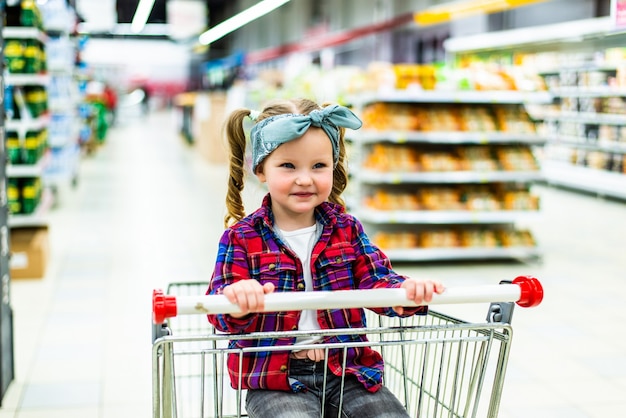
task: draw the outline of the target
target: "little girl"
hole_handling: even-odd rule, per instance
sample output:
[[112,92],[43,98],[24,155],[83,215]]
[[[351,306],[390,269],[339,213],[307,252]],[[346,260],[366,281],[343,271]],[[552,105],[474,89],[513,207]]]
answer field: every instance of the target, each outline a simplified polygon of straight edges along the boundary
[[[209,315],[209,320],[218,330],[234,334],[264,331],[309,330],[339,328],[360,328],[365,326],[365,312],[361,309],[345,309],[262,313],[265,294],[275,292],[330,291],[352,289],[405,288],[408,299],[418,304],[431,301],[433,293],[442,293],[445,287],[439,282],[407,278],[393,271],[389,260],[369,239],[358,220],[346,212],[341,195],[347,184],[344,128],[357,129],[363,124],[349,109],[336,105],[321,107],[307,99],[276,101],[257,114],[249,110],[236,110],[228,118],[226,132],[231,152],[227,201],[226,230],[221,238],[214,273],[207,293],[224,295],[242,311],[238,314]],[[280,338],[230,341],[230,348],[256,347],[272,345],[293,346],[292,350],[246,352],[241,356],[237,353],[230,354],[227,361],[232,387],[247,389],[246,408],[249,417],[320,417],[322,409],[332,416],[389,417],[408,417],[407,412],[394,395],[382,385],[383,361],[379,353],[367,346],[348,349],[343,383],[341,378],[344,361],[344,350],[329,350],[327,360],[322,349],[299,350],[298,346],[304,344],[367,341],[363,335],[342,335],[317,339]],[[244,168],[246,141],[243,124],[247,116],[256,122],[251,131],[252,171],[269,190],[260,208],[246,217],[241,196],[244,185]],[[380,315],[407,316],[427,313],[427,307],[391,307],[373,310]]]

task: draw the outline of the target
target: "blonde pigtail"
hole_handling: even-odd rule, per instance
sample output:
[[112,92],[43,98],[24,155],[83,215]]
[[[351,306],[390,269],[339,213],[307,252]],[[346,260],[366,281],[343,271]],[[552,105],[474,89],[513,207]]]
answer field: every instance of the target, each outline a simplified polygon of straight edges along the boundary
[[345,128],[339,128],[340,132],[339,139],[339,152],[338,161],[333,173],[333,184],[330,195],[328,200],[333,203],[343,206],[345,208],[345,202],[342,197],[342,195],[346,188],[348,183],[348,170],[346,164],[347,156],[344,138],[345,132]]
[[244,170],[245,158],[246,138],[243,126],[244,118],[250,116],[251,111],[247,109],[239,109],[231,113],[225,125],[225,132],[230,151],[229,171],[228,188],[226,198],[226,203],[227,213],[224,219],[224,225],[227,227],[245,217],[245,212],[241,194],[244,188],[244,184],[245,168]]

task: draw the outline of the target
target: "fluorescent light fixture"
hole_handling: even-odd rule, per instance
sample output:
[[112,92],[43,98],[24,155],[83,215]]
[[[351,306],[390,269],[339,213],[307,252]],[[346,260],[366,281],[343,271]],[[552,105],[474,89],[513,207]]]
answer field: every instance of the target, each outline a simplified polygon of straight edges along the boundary
[[288,2],[290,0],[264,0],[213,27],[199,36],[199,42],[204,45],[208,45],[247,24],[267,14]]
[[131,31],[134,33],[139,33],[142,31],[146,24],[155,2],[155,0],[140,0],[133,18],[131,26]]

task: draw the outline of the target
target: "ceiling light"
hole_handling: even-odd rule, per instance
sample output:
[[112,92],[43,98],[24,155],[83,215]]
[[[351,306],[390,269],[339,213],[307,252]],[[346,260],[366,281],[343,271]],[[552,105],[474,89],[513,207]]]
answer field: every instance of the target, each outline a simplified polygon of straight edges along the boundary
[[132,20],[131,29],[132,33],[139,33],[142,31],[146,24],[155,2],[155,0],[140,0],[135,13]]
[[199,36],[199,42],[204,45],[208,45],[230,33],[276,9],[289,1],[290,0],[264,0],[213,27]]

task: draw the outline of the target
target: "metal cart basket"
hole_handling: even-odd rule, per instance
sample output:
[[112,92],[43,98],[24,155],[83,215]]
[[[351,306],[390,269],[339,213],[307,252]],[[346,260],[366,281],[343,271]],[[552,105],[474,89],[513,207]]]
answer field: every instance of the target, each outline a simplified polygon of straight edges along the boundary
[[[510,321],[514,302],[522,306],[536,306],[543,299],[543,290],[538,280],[531,277],[518,277],[514,281],[494,286],[448,289],[441,295],[435,295],[430,305],[450,303],[505,301],[490,304],[486,323],[470,323],[430,310],[428,314],[403,318],[380,316],[366,309],[368,328],[278,332],[229,335],[216,332],[206,320],[206,313],[226,313],[237,311],[223,296],[203,296],[207,283],[171,283],[166,294],[156,289],[153,295],[154,334],[153,353],[153,418],[245,417],[245,391],[231,388],[226,367],[226,356],[230,353],[241,353],[247,350],[292,350],[293,347],[278,346],[243,349],[228,349],[228,340],[233,339],[282,338],[286,336],[323,336],[353,334],[366,334],[369,342],[318,344],[298,348],[320,348],[328,352],[366,345],[381,353],[385,362],[384,383],[399,399],[412,417],[497,417],[511,344],[512,332]],[[402,289],[383,289],[370,291],[310,292],[337,299],[294,301],[294,295],[266,294],[266,311],[306,309],[313,308],[397,306],[407,301]],[[353,293],[358,301],[345,299]]]

